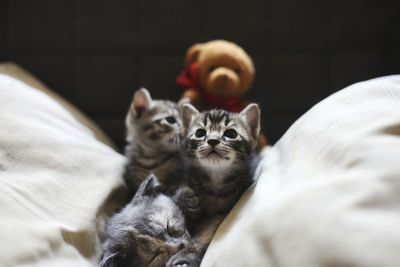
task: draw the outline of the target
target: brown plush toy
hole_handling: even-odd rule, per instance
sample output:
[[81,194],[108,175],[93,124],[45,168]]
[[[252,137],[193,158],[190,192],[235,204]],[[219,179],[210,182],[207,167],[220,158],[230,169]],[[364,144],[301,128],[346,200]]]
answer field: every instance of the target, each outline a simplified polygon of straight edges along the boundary
[[[206,110],[216,108],[220,108],[232,112],[239,112],[243,110],[249,102],[241,98],[250,88],[254,79],[255,73],[255,69],[252,61],[248,54],[240,47],[234,43],[223,40],[214,40],[205,43],[201,43],[193,45],[187,50],[185,61],[186,68],[177,78],[177,84],[185,89],[182,97],[187,98],[200,110]],[[265,136],[261,133],[259,143],[259,149],[267,144]]]

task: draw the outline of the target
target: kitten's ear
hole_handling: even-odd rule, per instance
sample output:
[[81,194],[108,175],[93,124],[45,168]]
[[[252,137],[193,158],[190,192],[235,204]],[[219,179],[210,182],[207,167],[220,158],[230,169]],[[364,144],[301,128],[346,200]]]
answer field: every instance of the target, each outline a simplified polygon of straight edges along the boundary
[[183,97],[183,98],[179,100],[177,104],[179,108],[182,108],[184,104],[190,104],[190,99],[186,97]]
[[137,192],[135,197],[152,196],[154,196],[163,191],[163,187],[157,176],[153,175],[155,174],[150,174],[141,184]]
[[181,111],[182,113],[182,120],[184,132],[185,136],[186,134],[193,117],[194,116],[198,114],[199,114],[199,112],[193,105],[189,104],[184,104],[182,107]]
[[253,103],[247,106],[240,114],[250,129],[251,133],[253,139],[257,141],[259,136],[260,130],[260,110],[258,105]]
[[132,106],[135,113],[135,116],[139,118],[142,114],[142,112],[150,108],[151,102],[152,104],[152,99],[147,89],[143,88],[141,88],[141,89],[135,92],[133,99]]

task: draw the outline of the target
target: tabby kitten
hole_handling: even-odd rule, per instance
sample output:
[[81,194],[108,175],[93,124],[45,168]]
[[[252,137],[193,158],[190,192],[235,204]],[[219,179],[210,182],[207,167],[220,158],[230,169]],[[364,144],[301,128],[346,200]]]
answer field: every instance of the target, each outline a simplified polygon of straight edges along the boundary
[[128,144],[125,150],[127,161],[124,176],[125,181],[131,192],[131,196],[136,191],[140,184],[150,173],[154,173],[159,178],[167,193],[175,192],[182,179],[181,155],[180,151],[181,145],[181,121],[179,113],[179,107],[185,102],[181,102],[177,104],[166,100],[153,100],[147,90],[143,88],[135,92],[131,106],[126,118],[127,134],[127,138]]
[[221,110],[215,110],[199,113],[191,104],[185,104],[182,111],[184,132],[186,137],[185,148],[188,164],[187,185],[179,189],[175,198],[187,218],[187,225],[195,236],[188,246],[179,252],[170,259],[167,266],[172,267],[184,266],[188,267],[199,266],[204,253],[212,237],[218,226],[242,194],[252,183],[254,151],[260,130],[260,111],[258,105],[250,104],[240,113],[231,113]]
[[105,240],[103,244],[103,252],[99,266],[102,267],[164,267],[169,258],[188,243],[189,235],[186,229],[183,214],[171,198],[161,193],[162,187],[156,176],[150,175],[141,185],[130,203],[120,212],[114,215],[107,224]]

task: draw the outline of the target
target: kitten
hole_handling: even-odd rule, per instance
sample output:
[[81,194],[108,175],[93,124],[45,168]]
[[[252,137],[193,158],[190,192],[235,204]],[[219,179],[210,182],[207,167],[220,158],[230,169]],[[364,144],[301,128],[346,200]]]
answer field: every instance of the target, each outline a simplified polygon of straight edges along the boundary
[[199,113],[191,104],[185,104],[182,111],[184,132],[186,137],[185,147],[188,164],[187,186],[182,187],[178,190],[175,200],[185,214],[187,225],[196,236],[187,247],[179,252],[170,259],[167,266],[172,267],[184,266],[188,267],[199,266],[206,249],[212,237],[218,226],[242,194],[252,183],[254,151],[260,130],[260,111],[257,104],[250,104],[240,113],[231,113],[221,110],[215,110]]
[[189,235],[186,229],[183,214],[171,198],[161,193],[162,187],[157,177],[151,174],[147,179],[143,181],[134,197],[128,205],[120,212],[114,215],[107,224],[105,240],[103,244],[103,252],[99,266],[102,267],[120,267],[124,266],[151,267],[164,267],[167,261],[171,256],[188,243]]
[[136,191],[140,184],[150,173],[154,173],[158,177],[165,188],[165,192],[172,194],[181,182],[182,178],[182,160],[180,151],[181,145],[181,121],[179,113],[179,106],[186,102],[184,100],[177,104],[166,100],[153,100],[147,90],[143,88],[135,92],[131,106],[126,118],[127,134],[127,138],[128,144],[125,152],[128,162],[125,169],[124,178],[132,195]]

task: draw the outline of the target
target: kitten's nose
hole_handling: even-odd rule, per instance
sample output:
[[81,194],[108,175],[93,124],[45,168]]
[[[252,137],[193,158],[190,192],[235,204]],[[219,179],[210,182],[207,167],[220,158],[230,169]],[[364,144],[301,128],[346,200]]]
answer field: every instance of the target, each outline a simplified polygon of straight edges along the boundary
[[211,146],[214,147],[220,143],[220,141],[216,139],[210,139],[206,142]]

